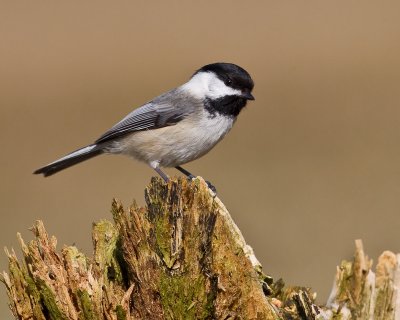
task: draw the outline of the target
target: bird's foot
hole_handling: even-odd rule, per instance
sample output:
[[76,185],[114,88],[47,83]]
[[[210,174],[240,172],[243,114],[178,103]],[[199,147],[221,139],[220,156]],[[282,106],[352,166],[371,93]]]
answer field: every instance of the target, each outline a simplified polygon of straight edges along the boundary
[[210,190],[214,192],[215,194],[217,193],[217,189],[216,188],[211,182],[207,181],[206,182]]
[[[216,188],[211,182],[207,181],[205,181],[210,190],[214,192],[216,195],[217,191]],[[195,176],[190,174],[191,175],[187,175],[187,179],[190,181],[196,178]]]

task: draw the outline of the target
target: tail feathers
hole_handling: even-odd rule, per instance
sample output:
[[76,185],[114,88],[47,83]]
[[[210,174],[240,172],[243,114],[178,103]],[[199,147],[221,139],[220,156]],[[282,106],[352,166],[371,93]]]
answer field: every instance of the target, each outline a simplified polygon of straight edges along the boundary
[[34,174],[42,174],[46,177],[54,174],[62,170],[79,163],[83,161],[87,160],[103,153],[104,152],[101,148],[94,144],[77,150],[69,154],[62,158],[51,163],[46,166],[39,169],[34,172]]

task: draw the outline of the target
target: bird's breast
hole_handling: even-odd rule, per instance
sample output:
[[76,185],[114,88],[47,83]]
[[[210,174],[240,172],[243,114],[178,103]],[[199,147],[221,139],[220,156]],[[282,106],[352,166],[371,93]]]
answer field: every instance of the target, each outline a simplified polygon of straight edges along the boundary
[[125,137],[118,142],[118,147],[121,153],[129,155],[139,160],[149,163],[153,161],[158,161],[161,167],[174,167],[194,160],[202,156],[212,149],[227,133],[232,128],[235,118],[221,115],[210,116],[206,111],[198,115],[187,118],[174,125],[152,130],[147,130],[134,133]]

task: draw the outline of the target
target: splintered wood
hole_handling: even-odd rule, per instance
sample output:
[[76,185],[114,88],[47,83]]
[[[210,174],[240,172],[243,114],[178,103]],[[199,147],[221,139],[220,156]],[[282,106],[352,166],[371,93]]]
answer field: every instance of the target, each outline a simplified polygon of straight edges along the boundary
[[98,320],[147,319],[316,319],[389,319],[400,320],[400,298],[397,293],[400,279],[399,257],[390,252],[384,252],[379,259],[375,273],[371,270],[372,262],[364,253],[361,241],[357,241],[354,262],[343,261],[338,268],[332,293],[326,306],[316,306],[315,295],[310,288],[293,286],[286,287],[281,279],[275,281],[265,274],[251,247],[247,245],[239,229],[222,203],[209,189],[203,179],[197,178],[190,182],[185,179],[178,179],[166,184],[159,179],[153,179],[145,191],[146,208],[141,208],[134,204],[127,210],[115,199],[112,204],[113,223],[104,220],[94,224],[92,235],[94,250],[93,257],[87,257],[74,246],[64,246],[59,253],[56,248],[57,242],[55,237],[49,237],[41,221],[37,221],[33,227],[34,239],[26,244],[18,233],[23,260],[19,261],[14,251],[5,250],[9,260],[9,270],[0,274],[0,280],[5,286],[9,299],[9,305],[15,319],[34,320],[94,319]]
[[372,270],[372,260],[367,257],[364,252],[361,240],[356,240],[356,250],[353,262],[343,261],[337,270],[333,287],[325,310],[323,319],[353,319],[396,320],[400,319],[400,296],[398,293],[400,281],[400,256],[388,251],[383,252],[378,261],[375,273]]

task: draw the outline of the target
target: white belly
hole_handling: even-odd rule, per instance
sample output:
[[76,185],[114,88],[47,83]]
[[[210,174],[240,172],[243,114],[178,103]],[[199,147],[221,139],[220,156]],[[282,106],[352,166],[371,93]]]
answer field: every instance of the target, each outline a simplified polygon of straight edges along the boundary
[[183,120],[175,125],[158,129],[141,131],[133,133],[123,138],[114,144],[110,150],[111,153],[120,153],[131,156],[152,165],[157,164],[164,167],[174,167],[194,160],[202,156],[212,149],[226,134],[231,128],[235,120],[235,118],[217,115],[212,118],[208,118],[203,114],[196,120],[191,121],[187,119]]

